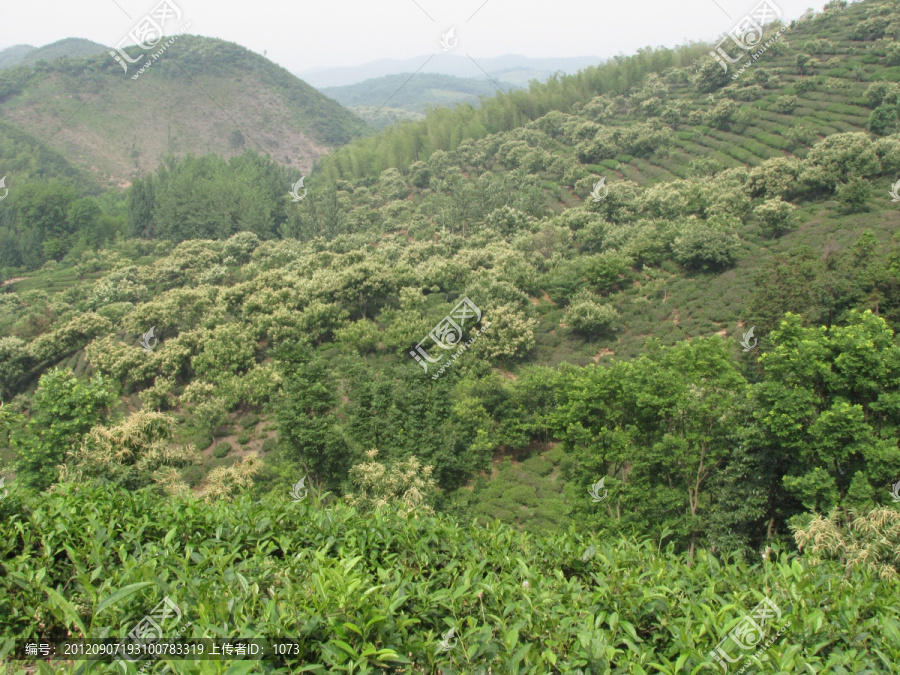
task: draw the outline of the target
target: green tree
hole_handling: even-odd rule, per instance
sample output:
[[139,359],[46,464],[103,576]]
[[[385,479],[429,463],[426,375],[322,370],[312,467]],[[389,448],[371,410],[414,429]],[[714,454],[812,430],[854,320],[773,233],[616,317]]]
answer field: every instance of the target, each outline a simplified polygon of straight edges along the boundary
[[792,216],[797,207],[789,203],[784,201],[779,197],[767,200],[754,209],[754,214],[758,219],[764,232],[774,238],[784,233],[792,228]]
[[846,182],[838,184],[836,192],[838,202],[845,208],[851,212],[860,212],[868,210],[867,202],[871,198],[872,190],[870,182],[858,177],[853,177]]
[[40,378],[31,409],[31,414],[25,426],[13,432],[12,440],[18,454],[16,470],[24,484],[37,489],[45,489],[57,480],[60,466],[65,463],[67,454],[75,450],[84,436],[94,427],[105,422],[109,414],[109,408],[116,399],[106,379],[99,375],[86,382],[78,379],[70,371],[52,370]]
[[602,303],[589,292],[580,294],[574,299],[567,312],[567,319],[574,330],[587,336],[592,337],[608,332],[612,329],[618,318],[618,313],[611,305]]
[[[317,362],[297,361],[298,353],[294,351],[283,364],[285,372],[282,396],[276,410],[279,438],[289,458],[304,464],[313,475],[317,483],[323,484],[331,489],[336,489],[346,477],[351,465],[352,456],[335,411],[337,403],[335,394],[327,385],[331,380],[323,364]],[[293,348],[285,347],[284,354]]]
[[894,342],[893,333],[883,319],[871,313],[853,311],[846,326],[803,328],[799,316],[790,314],[768,338],[773,347],[760,357],[765,379],[753,388],[758,410],[755,415],[764,431],[769,451],[781,456],[783,484],[795,501],[796,506],[825,513],[836,507],[861,507],[859,501],[865,490],[850,488],[858,473],[871,490],[883,490],[900,470],[900,451],[897,446],[896,433],[900,419],[894,384],[900,372],[900,348]]

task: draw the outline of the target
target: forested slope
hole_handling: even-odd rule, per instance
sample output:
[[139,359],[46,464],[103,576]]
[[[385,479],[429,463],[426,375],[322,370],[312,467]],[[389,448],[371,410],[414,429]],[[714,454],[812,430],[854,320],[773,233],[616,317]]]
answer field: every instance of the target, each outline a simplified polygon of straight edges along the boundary
[[[327,669],[376,668],[396,651],[398,669],[527,672],[689,672],[764,595],[803,625],[766,654],[777,671],[881,672],[896,657],[900,383],[900,214],[891,192],[900,177],[896,3],[870,0],[850,5],[836,2],[792,25],[750,69],[731,81],[703,46],[652,51],[488,102],[478,110],[435,111],[425,120],[346,145],[304,180],[264,154],[171,158],[120,193],[92,199],[60,182],[35,181],[8,196],[0,264],[13,282],[0,295],[0,414],[10,490],[6,565],[10,635],[22,627],[60,634],[80,622],[120,634],[168,593],[186,599],[197,634],[303,633],[305,662]],[[79,519],[93,517],[93,530],[135,527],[125,549],[71,540]],[[120,621],[101,617],[102,596],[155,576],[156,587],[134,587]],[[23,618],[38,604],[56,608],[42,629]],[[435,644],[453,626],[460,646],[436,656]],[[62,521],[52,542],[37,543],[47,519]],[[326,619],[297,614],[307,595]],[[403,564],[407,584],[384,569]],[[404,592],[420,600],[401,611]],[[328,512],[348,525],[334,532]],[[380,587],[397,592],[381,606]],[[629,596],[625,577],[643,584]]]

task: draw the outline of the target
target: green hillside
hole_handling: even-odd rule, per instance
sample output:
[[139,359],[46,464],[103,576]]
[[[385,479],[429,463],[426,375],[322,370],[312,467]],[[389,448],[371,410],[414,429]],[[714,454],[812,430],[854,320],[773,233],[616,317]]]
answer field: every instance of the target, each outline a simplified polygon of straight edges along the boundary
[[30,45],[14,45],[0,50],[0,69],[12,67],[16,65],[29,53],[37,49]]
[[2,158],[3,170],[7,177],[6,186],[14,191],[16,184],[23,184],[32,180],[60,179],[70,182],[83,192],[91,194],[99,194],[102,189],[95,176],[82,168],[74,165],[58,152],[49,148],[39,140],[6,121],[0,118],[0,158]]
[[[461,103],[477,106],[481,97],[491,97],[498,93],[498,86],[491,81],[427,73],[406,73],[373,79],[347,86],[322,88],[321,92],[352,110],[364,119],[368,118],[366,114],[370,109],[373,113],[387,101],[390,111],[402,110],[411,113],[421,113],[417,116],[404,116],[408,121],[422,118],[428,107],[442,106],[451,108]],[[497,83],[502,90],[509,91],[517,87],[501,81]],[[376,124],[372,121],[373,125],[380,128],[388,124]]]
[[[158,60],[134,81],[135,67],[127,74],[107,53],[85,58],[52,61],[42,67],[24,66],[0,72],[0,117],[66,155],[71,163],[92,171],[99,179],[125,185],[132,177],[155,169],[165,156],[213,153],[228,157],[250,149],[267,153],[280,163],[308,173],[314,161],[362,130],[362,121],[279,66],[235,44],[214,39],[185,35],[177,37]],[[158,124],[146,124],[147,119],[166,120]],[[141,53],[134,47],[133,59]]]
[[39,48],[35,48],[27,45],[18,45],[0,51],[0,69],[28,65],[34,65],[41,61],[50,62],[61,58],[76,59],[108,53],[109,48],[101,44],[81,38],[66,38]]
[[[561,128],[550,135],[572,155],[581,146],[577,159],[602,172],[643,185],[685,177],[691,173],[690,159],[709,158],[723,168],[756,166],[768,158],[804,156],[815,140],[835,133],[868,129],[873,110],[863,95],[873,81],[900,82],[900,68],[895,43],[896,21],[892,2],[863,2],[843,8],[830,2],[826,10],[793,23],[753,66],[734,80],[709,55],[709,45],[652,49],[540,85],[496,99],[474,111],[461,106],[452,115],[440,110],[426,121],[346,147],[322,163],[322,171],[331,178],[351,178],[392,167],[405,170],[414,160],[437,150],[453,151],[466,142],[482,139],[489,134],[526,126],[551,112],[561,113],[550,118]],[[608,127],[630,125],[637,121],[651,122],[671,131],[671,140],[631,153],[620,147],[586,149],[601,125]],[[579,130],[562,134],[567,122]]]
[[[897,582],[900,565],[900,202],[900,17],[896,0],[851,3],[833,2],[788,26],[768,26],[766,52],[744,72],[723,72],[704,45],[652,50],[471,105],[429,110],[425,118],[350,142],[320,160],[301,188],[300,171],[250,148],[174,157],[134,176],[129,189],[91,195],[58,165],[44,179],[38,160],[0,208],[0,439],[0,542],[0,659],[13,636],[122,635],[166,597],[179,604],[194,636],[292,636],[302,645],[293,657],[265,665],[173,662],[177,672],[692,673],[719,669],[708,654],[766,596],[792,624],[783,635],[767,625],[761,671],[887,673],[900,655]],[[228,43],[211,41],[179,58],[186,70],[218,48],[204,86],[213,96],[232,67]],[[6,85],[37,96],[43,81],[14,68]],[[247,54],[245,82],[265,61]],[[27,94],[11,94],[0,110],[18,109]],[[180,77],[153,66],[143,77]]]

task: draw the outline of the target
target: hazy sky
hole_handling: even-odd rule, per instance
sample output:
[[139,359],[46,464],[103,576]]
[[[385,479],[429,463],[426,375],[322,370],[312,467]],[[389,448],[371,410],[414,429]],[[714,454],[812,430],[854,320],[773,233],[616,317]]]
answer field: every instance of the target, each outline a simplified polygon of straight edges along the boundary
[[[269,58],[293,72],[324,67],[357,65],[382,58],[407,58],[440,51],[440,35],[455,25],[459,44],[455,52],[487,57],[511,53],[534,57],[592,56],[606,57],[621,53],[630,54],[642,46],[672,46],[691,40],[711,40],[725,31],[755,6],[758,0],[643,0],[618,2],[607,0],[383,0],[364,2],[357,0],[252,0],[172,0],[182,12],[182,22],[190,21],[189,33],[230,40],[260,53],[267,49]],[[0,11],[0,48],[22,43],[40,46],[67,37],[83,37],[108,45],[116,45],[160,0],[5,0]],[[798,17],[809,7],[808,0],[776,0],[786,22]],[[166,33],[176,33],[174,21],[166,25]],[[814,9],[821,10],[825,0],[815,0]]]

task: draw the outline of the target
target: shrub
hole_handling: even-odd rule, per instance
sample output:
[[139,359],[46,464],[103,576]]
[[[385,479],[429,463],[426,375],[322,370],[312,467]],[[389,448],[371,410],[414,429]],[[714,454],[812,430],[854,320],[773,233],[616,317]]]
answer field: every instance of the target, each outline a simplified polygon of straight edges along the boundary
[[872,195],[872,188],[870,182],[858,177],[851,179],[847,182],[838,185],[836,192],[839,203],[851,212],[859,212],[868,210],[867,203]]
[[735,120],[736,113],[738,112],[738,105],[730,100],[726,99],[721,101],[711,110],[704,116],[704,123],[712,127],[724,130],[728,129]]
[[874,134],[883,135],[891,134],[898,130],[898,106],[894,105],[882,104],[872,111],[867,121],[866,128]]
[[240,420],[240,426],[244,429],[249,429],[256,426],[259,422],[260,419],[258,415],[252,413],[245,416]]
[[408,170],[410,183],[416,187],[421,188],[426,188],[429,186],[431,178],[431,172],[427,164],[422,161],[416,161],[411,164]]
[[212,469],[206,478],[206,489],[203,498],[209,503],[217,502],[224,498],[229,498],[238,492],[248,490],[253,484],[253,477],[261,470],[261,463],[256,453],[249,453],[240,463],[229,466],[220,466]]
[[221,442],[216,445],[213,451],[213,456],[216,458],[222,458],[228,455],[231,451],[233,449],[230,443],[226,441],[227,442]]
[[193,488],[200,484],[204,475],[204,471],[201,465],[193,464],[182,469],[180,475],[181,479],[188,487]]
[[795,96],[781,96],[776,99],[773,106],[776,111],[783,114],[791,114],[795,109],[798,103],[798,98]]
[[855,25],[850,35],[851,39],[861,41],[871,41],[883,38],[888,27],[889,21],[884,17],[876,16],[855,24]]
[[390,168],[381,172],[378,184],[378,190],[379,194],[384,201],[403,199],[409,194],[409,190],[404,182],[401,173],[395,168]]
[[806,186],[814,190],[833,190],[839,182],[846,181],[851,177],[866,177],[877,175],[881,169],[880,163],[872,142],[867,134],[859,132],[852,132],[830,135],[815,146],[809,153],[803,163],[803,169],[800,179]]
[[241,445],[245,445],[250,442],[251,438],[251,433],[244,431],[237,436],[237,442]]
[[757,100],[761,98],[765,95],[764,89],[758,85],[754,84],[743,87],[728,87],[727,90],[723,90],[729,97],[737,101],[741,101],[748,102]]
[[792,225],[792,216],[797,207],[789,203],[783,201],[779,196],[775,198],[767,200],[754,209],[754,215],[759,219],[762,230],[774,238],[791,229]]
[[770,198],[785,197],[796,190],[796,185],[801,166],[798,160],[781,157],[767,160],[750,171],[747,187],[750,194],[756,197],[764,196]]
[[728,82],[729,76],[728,74],[715,59],[705,58],[701,58],[698,66],[693,77],[693,83],[701,93],[706,93],[714,91],[718,89]]
[[848,527],[843,524],[843,516],[835,510],[827,518],[815,513],[804,527],[797,524],[791,526],[799,549],[804,551],[812,564],[819,564],[824,560],[837,560],[846,568],[848,576],[852,568],[860,567],[876,574],[884,580],[896,579],[900,568],[900,512],[886,507],[879,507],[865,514],[851,513],[855,516]]
[[795,88],[798,93],[807,93],[816,90],[816,80],[812,78],[804,78],[795,82],[794,85]]
[[698,219],[692,219],[680,227],[680,233],[675,239],[672,246],[673,253],[676,261],[686,268],[701,271],[720,269],[730,266],[734,261],[738,244],[737,235],[712,226]]
[[407,514],[418,512],[431,513],[430,503],[434,498],[436,485],[431,475],[434,467],[422,465],[414,455],[406,460],[394,462],[388,465],[375,461],[378,451],[373,449],[366,452],[369,461],[353,466],[349,473],[354,492],[345,495],[347,502],[358,508],[368,509],[393,504],[402,506]]
[[503,500],[511,505],[523,505],[532,507],[537,506],[538,500],[535,488],[529,485],[517,485],[506,490],[503,495]]
[[262,452],[269,452],[275,449],[277,442],[276,438],[271,437],[265,439],[262,444],[261,448]]
[[109,427],[98,426],[93,428],[76,449],[67,454],[65,465],[60,468],[60,481],[84,482],[91,479],[113,482],[130,490],[136,490],[155,483],[170,493],[183,492],[188,487],[180,481],[179,469],[189,464],[197,463],[200,458],[193,446],[173,447],[170,442],[174,432],[175,422],[172,417],[158,412],[139,411],[115,426]]
[[542,476],[548,476],[553,470],[553,463],[550,461],[539,456],[535,456],[528,459],[522,463],[522,467],[525,471]]
[[869,86],[865,92],[864,97],[869,107],[874,108],[886,103],[890,105],[897,105],[900,101],[900,85],[893,82],[876,82]]
[[894,66],[900,65],[900,43],[894,42],[887,46],[885,56],[887,65]]
[[609,332],[618,319],[618,313],[612,306],[602,303],[589,293],[583,292],[575,297],[566,315],[568,323],[578,332],[587,336],[594,336]]
[[798,53],[795,58],[795,65],[800,75],[806,75],[810,73],[812,69],[812,63],[813,59],[810,55],[803,53]]

